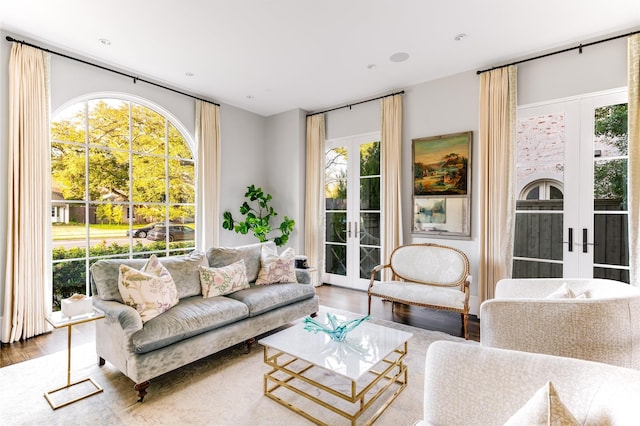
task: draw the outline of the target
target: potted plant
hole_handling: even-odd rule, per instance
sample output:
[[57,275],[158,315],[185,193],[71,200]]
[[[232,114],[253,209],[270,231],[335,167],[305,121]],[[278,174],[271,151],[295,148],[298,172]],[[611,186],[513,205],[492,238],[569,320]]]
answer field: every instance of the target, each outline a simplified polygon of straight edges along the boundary
[[270,222],[273,217],[278,215],[269,204],[272,199],[271,195],[264,192],[261,188],[254,185],[249,185],[244,196],[249,200],[241,205],[239,211],[244,217],[244,221],[236,221],[232,216],[231,212],[227,211],[223,213],[223,228],[241,234],[247,234],[250,230],[256,238],[261,242],[269,241],[268,233],[279,231],[281,235],[272,239],[277,246],[281,246],[287,243],[290,233],[294,230],[295,221],[285,216],[278,228],[272,228]]

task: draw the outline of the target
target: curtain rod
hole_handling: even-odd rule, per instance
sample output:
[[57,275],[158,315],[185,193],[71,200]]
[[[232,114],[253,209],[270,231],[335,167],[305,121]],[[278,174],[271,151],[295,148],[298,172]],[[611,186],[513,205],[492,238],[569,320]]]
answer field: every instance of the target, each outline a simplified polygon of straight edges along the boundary
[[482,70],[478,70],[477,73],[478,75],[483,73],[502,68],[526,62],[531,61],[566,52],[578,49],[580,54],[582,54],[582,48],[587,47],[601,43],[611,41],[617,39],[634,35],[640,33],[640,30],[600,40],[584,44],[580,44],[576,46],[552,52],[529,58],[490,68]]
[[382,96],[353,103],[318,112],[307,114],[306,117],[325,113],[340,109],[347,108],[347,107],[351,109],[352,106],[354,106],[365,103],[373,101],[400,94],[405,94],[404,90],[390,94]]
[[22,40],[18,40],[10,36],[6,36],[6,40],[10,42],[16,42],[25,45],[53,54],[85,64],[118,74],[132,79],[134,84],[140,81],[157,87],[177,93],[181,95],[212,104],[217,106],[221,106],[218,103],[195,96],[160,84],[131,75],[127,74],[123,72],[77,58],[41,47]]

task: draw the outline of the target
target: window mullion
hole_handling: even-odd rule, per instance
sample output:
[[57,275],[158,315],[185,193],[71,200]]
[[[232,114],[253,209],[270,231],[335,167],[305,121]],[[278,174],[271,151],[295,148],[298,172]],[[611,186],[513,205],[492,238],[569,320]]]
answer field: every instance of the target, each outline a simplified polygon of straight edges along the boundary
[[[85,137],[85,198],[85,209],[84,213],[85,219],[85,254],[84,258],[85,262],[85,271],[88,271],[90,266],[90,193],[89,188],[90,154],[89,147],[90,143],[89,126],[89,101],[85,101],[84,103]],[[89,273],[85,273],[85,291],[87,295],[91,295],[90,286]]]

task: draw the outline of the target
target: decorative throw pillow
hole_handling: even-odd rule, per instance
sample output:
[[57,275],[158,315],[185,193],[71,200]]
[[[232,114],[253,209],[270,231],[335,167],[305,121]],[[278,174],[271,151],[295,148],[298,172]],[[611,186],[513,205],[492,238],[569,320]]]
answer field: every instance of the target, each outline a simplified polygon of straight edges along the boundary
[[535,425],[570,426],[579,424],[575,418],[560,399],[552,383],[549,381],[541,388],[536,392],[532,398],[511,417],[506,421],[505,426]]
[[592,296],[590,296],[590,292],[589,290],[585,290],[585,291],[577,295],[576,294],[576,299],[588,299]]
[[140,315],[143,323],[148,321],[153,318],[166,311],[177,304],[179,300],[176,286],[174,281],[167,269],[163,266],[155,255],[152,255],[140,271],[125,265],[120,265],[119,270],[118,288],[124,303],[135,308]]
[[239,261],[227,266],[216,268],[206,267],[199,264],[200,281],[202,289],[203,298],[207,298],[216,296],[229,294],[239,290],[250,288],[247,277],[244,260]]
[[297,282],[295,271],[295,251],[291,248],[287,248],[279,257],[276,251],[265,245],[263,245],[261,253],[261,268],[256,281],[256,285],[263,285],[277,283],[293,283]]
[[565,282],[556,290],[545,298],[550,299],[559,299],[574,298],[576,297],[572,290],[568,287],[567,283]]

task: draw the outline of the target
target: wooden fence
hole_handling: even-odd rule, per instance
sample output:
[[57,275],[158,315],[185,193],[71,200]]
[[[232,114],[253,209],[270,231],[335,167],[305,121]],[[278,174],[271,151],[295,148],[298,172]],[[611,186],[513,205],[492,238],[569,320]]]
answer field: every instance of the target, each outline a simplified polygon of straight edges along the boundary
[[[519,257],[563,261],[563,200],[519,200],[516,209],[527,213],[516,213],[514,256]],[[596,200],[594,204],[595,209],[593,235],[588,235],[588,241],[595,244],[588,246],[588,250],[593,253],[594,263],[621,266],[628,266],[629,260],[627,237],[627,215],[618,213],[601,213],[605,211],[621,211],[621,202],[617,200]],[[513,278],[563,277],[562,263],[520,260],[513,260]],[[615,279],[620,281],[629,282],[628,270],[596,267],[594,271],[594,277]],[[582,233],[582,229],[574,229],[574,250],[582,250]],[[535,213],[529,211],[541,211]]]

